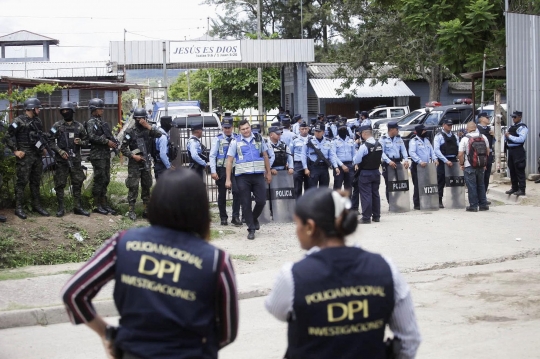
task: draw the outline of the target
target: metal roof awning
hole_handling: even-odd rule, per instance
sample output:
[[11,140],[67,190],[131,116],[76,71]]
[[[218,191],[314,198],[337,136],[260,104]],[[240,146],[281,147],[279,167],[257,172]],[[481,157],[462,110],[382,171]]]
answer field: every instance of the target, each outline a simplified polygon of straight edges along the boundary
[[143,85],[128,83],[102,82],[94,81],[76,81],[53,79],[34,79],[0,76],[0,82],[7,83],[14,85],[24,86],[28,87],[35,86],[42,83],[55,84],[71,89],[99,89],[115,91],[126,91],[130,89],[147,89],[148,85]]
[[350,96],[357,98],[369,98],[392,97],[403,97],[416,96],[405,83],[398,79],[388,79],[387,83],[378,82],[373,86],[371,86],[372,79],[366,79],[363,86],[352,85],[351,87],[344,89],[341,95],[337,94],[336,90],[340,89],[345,80],[343,79],[309,79],[310,83],[316,93],[318,98],[343,98]]
[[[486,78],[499,79],[506,79],[506,67],[504,66],[500,66],[502,67],[487,69],[485,73]],[[472,80],[478,79],[482,78],[483,71],[477,71],[476,72],[460,73],[461,77],[465,79]]]
[[48,37],[32,32],[25,30],[21,30],[16,32],[5,35],[0,37],[0,44],[5,45],[17,46],[21,46],[42,45],[45,41],[52,45],[59,45],[59,40]]

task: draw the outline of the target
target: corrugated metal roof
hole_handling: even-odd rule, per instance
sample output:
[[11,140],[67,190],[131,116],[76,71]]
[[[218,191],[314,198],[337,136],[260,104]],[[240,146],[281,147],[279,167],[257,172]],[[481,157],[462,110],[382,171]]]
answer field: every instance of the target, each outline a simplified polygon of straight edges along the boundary
[[540,155],[540,143],[538,135],[540,131],[540,47],[540,16],[528,15],[506,12],[506,41],[507,47],[506,54],[507,94],[508,114],[517,111],[523,111],[523,121],[528,127],[529,131],[525,145],[527,161],[526,173],[537,173],[537,160]]
[[387,83],[377,83],[373,86],[371,86],[371,79],[366,79],[363,86],[359,86],[353,85],[343,91],[342,95],[337,95],[336,89],[340,89],[345,80],[343,79],[309,79],[310,83],[316,93],[318,98],[343,98],[349,95],[358,98],[398,97],[416,96],[405,83],[398,79],[389,79]]
[[16,32],[2,36],[0,38],[0,43],[7,43],[14,44],[18,43],[21,45],[27,44],[28,45],[39,43],[40,45],[43,41],[47,41],[53,44],[58,44],[59,40],[40,35],[35,33],[24,30],[21,30]]
[[[169,65],[168,68],[201,68],[242,67],[265,67],[278,66],[289,63],[306,63],[313,62],[315,58],[314,49],[314,43],[313,39],[280,39],[278,40],[240,40],[241,61],[223,62],[212,62],[182,63],[177,66],[170,64],[169,53],[170,45],[170,41],[165,41],[166,45],[166,61]],[[163,65],[163,41],[127,41],[125,44],[126,62],[127,68],[137,68],[138,65],[148,65],[147,68],[161,68]],[[110,58],[112,62],[116,62],[122,66],[124,63],[124,41],[110,41]]]
[[448,82],[448,86],[451,90],[452,89],[459,91],[472,91],[472,82]]
[[0,76],[36,78],[71,78],[118,77],[116,66],[112,66],[106,61],[76,62],[0,62]]
[[[330,63],[310,63],[307,69],[308,77],[312,79],[329,79],[336,78],[336,72],[340,67],[346,72],[347,76],[354,77],[360,77],[360,71],[355,70],[351,68],[346,64]],[[395,68],[389,65],[385,65],[377,69],[377,73],[380,75],[389,73],[387,72]]]

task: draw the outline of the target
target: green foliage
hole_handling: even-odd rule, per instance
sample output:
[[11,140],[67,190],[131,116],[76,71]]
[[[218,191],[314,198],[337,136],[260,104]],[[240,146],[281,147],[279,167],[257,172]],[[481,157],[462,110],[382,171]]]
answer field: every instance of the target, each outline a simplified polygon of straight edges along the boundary
[[34,97],[39,93],[52,94],[56,90],[64,88],[56,84],[51,84],[43,83],[31,88],[27,88],[23,90],[13,90],[11,94],[7,93],[9,92],[0,93],[0,100],[7,100],[16,104],[24,102],[27,98]]

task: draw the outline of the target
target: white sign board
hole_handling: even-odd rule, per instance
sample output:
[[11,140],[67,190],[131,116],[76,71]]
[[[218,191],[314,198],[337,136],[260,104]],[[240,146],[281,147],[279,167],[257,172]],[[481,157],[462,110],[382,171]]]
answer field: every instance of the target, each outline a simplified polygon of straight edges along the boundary
[[212,62],[218,62],[241,61],[240,44],[240,40],[236,40],[230,41],[224,40],[222,41],[181,41],[175,42],[171,41],[169,45],[170,53],[170,63]]

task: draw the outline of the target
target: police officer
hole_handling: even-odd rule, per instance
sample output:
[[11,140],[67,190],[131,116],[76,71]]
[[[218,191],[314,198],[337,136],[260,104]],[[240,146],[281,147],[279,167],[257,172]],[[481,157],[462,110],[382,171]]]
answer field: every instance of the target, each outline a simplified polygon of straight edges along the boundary
[[302,164],[302,151],[303,147],[307,142],[310,136],[308,135],[309,129],[308,125],[303,122],[299,126],[299,135],[294,138],[291,144],[291,153],[293,158],[294,168],[294,179],[295,193],[296,199],[300,198],[303,192],[305,192],[309,187],[309,176],[306,175]]
[[[86,324],[102,338],[107,358],[198,358],[217,359],[219,350],[236,339],[238,327],[238,297],[234,272],[229,254],[210,244],[210,212],[206,186],[194,172],[181,168],[174,171],[166,171],[155,186],[149,205],[149,227],[135,228],[114,234],[66,284],[61,293],[72,324]],[[99,290],[114,278],[114,301],[120,317],[121,327],[110,326],[93,310],[92,299]]]
[[409,164],[407,160],[408,156],[404,142],[399,134],[399,127],[397,122],[393,121],[388,123],[388,132],[381,137],[379,141],[383,148],[382,161],[383,159],[382,165],[383,177],[385,181],[386,189],[386,199],[389,200],[388,179],[388,167],[395,168],[397,167],[397,163],[401,163],[405,159],[404,166],[405,170],[409,168]]
[[[226,200],[227,190],[225,186],[226,178],[226,163],[229,146],[232,141],[237,138],[237,134],[233,132],[233,117],[227,116],[222,119],[222,126],[223,132],[214,137],[211,146],[209,157],[209,162],[211,173],[211,178],[215,181],[218,188],[218,207],[221,221],[221,225],[228,225],[228,217],[226,209]],[[240,213],[240,200],[233,169],[233,176],[231,176],[233,200],[232,205],[232,219],[231,223],[236,226],[241,226]]]
[[308,133],[311,137],[312,136],[315,134],[314,128],[317,122],[317,118],[310,118],[309,128]]
[[369,117],[369,113],[366,111],[362,111],[360,115],[360,125],[361,127],[366,126],[372,126],[372,123]]
[[89,142],[87,134],[82,124],[74,120],[75,104],[68,101],[63,101],[59,109],[63,119],[55,123],[50,130],[51,137],[50,147],[55,153],[55,158],[56,166],[54,176],[55,189],[58,205],[57,217],[61,217],[65,214],[64,203],[64,195],[68,177],[70,177],[74,201],[74,214],[87,216],[91,215],[81,207],[81,191],[85,176],[81,164],[81,157],[80,150],[81,146],[87,146]]
[[42,208],[40,201],[40,184],[43,170],[42,155],[46,155],[46,151],[43,147],[42,141],[37,137],[40,133],[43,138],[41,119],[38,117],[41,107],[41,102],[36,98],[29,98],[25,101],[23,106],[25,113],[14,119],[8,129],[7,147],[11,149],[16,158],[16,173],[17,179],[15,187],[16,206],[15,215],[22,219],[28,218],[23,210],[24,190],[27,184],[29,183],[32,199],[32,206],[33,210],[43,216],[49,216],[48,212]]
[[509,169],[512,187],[510,190],[505,192],[507,194],[513,194],[517,196],[524,196],[526,187],[525,169],[526,167],[526,153],[524,148],[524,144],[527,138],[528,130],[527,126],[522,121],[522,111],[513,111],[515,112],[511,115],[513,123],[505,134],[505,146],[508,152],[507,160]]
[[287,263],[277,275],[272,291],[265,301],[265,308],[280,321],[288,323],[288,347],[285,357],[290,359],[309,358],[335,358],[346,359],[369,358],[387,358],[387,345],[383,342],[387,323],[401,345],[396,346],[392,357],[413,359],[421,341],[414,312],[414,306],[408,285],[391,260],[378,254],[368,252],[358,247],[347,247],[344,238],[354,232],[357,226],[355,213],[351,211],[349,199],[330,189],[310,189],[297,203],[295,210],[296,230],[301,248],[308,251],[302,260],[293,264]]
[[202,179],[207,165],[208,160],[204,152],[203,147],[200,140],[202,138],[203,130],[203,124],[194,124],[192,127],[192,135],[188,141],[187,146],[188,155],[190,159],[190,168],[196,171]]
[[[226,180],[226,188],[232,188],[232,169],[233,161],[236,160],[235,171],[236,181],[240,197],[243,215],[248,226],[248,234],[247,238],[251,240],[255,238],[255,231],[260,228],[258,219],[263,210],[266,203],[266,191],[267,187],[266,183],[270,183],[272,178],[266,143],[259,134],[252,134],[248,120],[239,121],[240,135],[232,141],[229,147],[227,155]],[[255,198],[255,205],[252,210],[252,192]]]
[[285,142],[281,140],[282,133],[279,127],[273,126],[269,128],[269,139],[267,143],[268,147],[273,149],[274,156],[273,160],[269,158],[270,162],[271,171],[272,175],[277,175],[277,171],[282,170],[288,170],[288,173],[292,175],[294,171],[294,165],[292,155],[291,155],[289,146],[287,146]]
[[417,168],[418,166],[425,167],[431,160],[435,162],[437,167],[439,163],[429,140],[427,137],[427,132],[424,125],[420,124],[415,127],[416,136],[409,142],[409,154],[412,161],[411,173],[414,189],[413,196],[414,210],[420,210],[419,190],[418,183],[418,177]]
[[354,179],[354,170],[353,159],[356,153],[354,140],[349,137],[348,126],[343,125],[337,129],[337,137],[332,142],[333,151],[335,152],[337,165],[340,167],[340,171],[339,175],[334,172],[334,189],[341,189],[344,185],[344,189],[350,193],[352,189],[352,183]]
[[[257,124],[252,124],[251,126],[251,130],[253,134],[261,134],[262,130],[261,126],[258,122]],[[270,163],[273,163],[274,159],[274,152],[272,148],[273,147],[267,146],[267,153]],[[280,122],[271,122],[271,128],[272,126],[276,127],[280,127]],[[243,223],[245,223],[245,218],[243,218]]]
[[261,125],[258,123],[254,124],[251,125],[251,130],[253,133],[260,134],[262,130]]
[[90,99],[88,106],[91,116],[85,125],[91,146],[90,153],[88,158],[92,164],[94,176],[93,183],[92,192],[94,199],[94,212],[105,215],[110,214],[115,215],[116,213],[107,203],[107,188],[110,181],[111,155],[111,149],[116,149],[118,146],[113,138],[108,138],[108,123],[104,122],[102,118],[104,110],[104,101],[98,98]]
[[305,145],[303,146],[301,159],[305,175],[309,177],[309,188],[324,187],[328,187],[330,180],[328,171],[329,167],[334,167],[336,175],[340,175],[340,170],[337,164],[335,153],[332,147],[331,141],[324,137],[325,125],[321,122],[319,122],[314,126],[315,136],[309,138]]
[[132,221],[136,220],[135,205],[138,195],[140,181],[141,185],[141,198],[143,202],[143,218],[147,218],[147,206],[150,196],[150,189],[152,185],[151,166],[150,153],[154,140],[163,136],[156,126],[147,122],[147,112],[142,108],[138,108],[133,112],[133,117],[136,122],[134,127],[126,131],[121,147],[121,151],[124,156],[128,158],[128,177],[125,183],[128,190],[128,199],[129,209],[128,216]]
[[294,133],[290,130],[291,126],[291,121],[290,117],[286,117],[282,119],[281,123],[283,127],[283,128],[280,140],[285,143],[289,148],[291,143],[293,136],[294,138]]
[[334,139],[337,135],[337,128],[334,122],[336,121],[336,115],[328,115],[326,118],[327,122],[325,124],[325,137],[329,139]]
[[[483,112],[478,115],[478,125],[477,127],[478,131],[488,139],[489,147],[489,154],[486,167],[484,174],[484,184],[487,196],[487,193],[494,157],[493,145],[495,141],[494,133],[493,129],[489,126],[490,122],[489,115],[485,112]],[[489,205],[492,203],[488,200],[487,203]]]
[[373,218],[373,222],[380,222],[380,197],[379,193],[380,179],[381,175],[379,171],[383,152],[383,148],[381,144],[373,138],[372,128],[369,125],[359,127],[364,142],[360,147],[354,158],[354,163],[358,172],[358,186],[360,194],[360,200],[362,208],[362,217],[358,223],[369,224]]
[[169,169],[174,169],[174,166],[171,164],[169,150],[170,136],[169,132],[172,127],[172,116],[162,116],[160,122],[160,127],[157,129],[161,132],[161,136],[155,140],[156,150],[154,156],[154,173],[156,181],[163,172]]
[[304,122],[304,121],[301,115],[299,114],[297,114],[293,116],[292,123],[293,123],[292,127],[292,131],[296,136],[300,135],[300,124]]
[[446,183],[445,176],[445,170],[446,166],[451,167],[457,164],[457,158],[459,143],[458,135],[452,133],[452,127],[453,123],[452,119],[446,119],[443,123],[442,131],[435,136],[434,141],[434,152],[440,162],[445,165],[437,166],[438,193],[439,195],[439,208],[445,208],[442,202],[445,184]]

